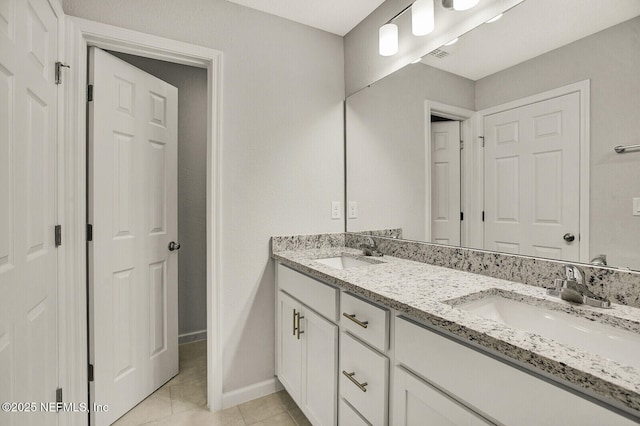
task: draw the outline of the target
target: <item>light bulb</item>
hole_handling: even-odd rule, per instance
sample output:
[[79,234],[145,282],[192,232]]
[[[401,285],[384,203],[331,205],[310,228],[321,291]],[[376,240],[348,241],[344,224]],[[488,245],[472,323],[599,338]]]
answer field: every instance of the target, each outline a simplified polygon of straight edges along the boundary
[[412,33],[416,36],[423,36],[431,33],[434,29],[435,25],[434,8],[434,4],[433,0],[416,0],[411,7],[412,21]]
[[453,6],[454,10],[458,11],[462,11],[470,9],[477,5],[479,2],[479,0],[453,0]]
[[392,23],[388,23],[380,27],[379,32],[379,54],[382,56],[392,56],[398,52],[398,26]]

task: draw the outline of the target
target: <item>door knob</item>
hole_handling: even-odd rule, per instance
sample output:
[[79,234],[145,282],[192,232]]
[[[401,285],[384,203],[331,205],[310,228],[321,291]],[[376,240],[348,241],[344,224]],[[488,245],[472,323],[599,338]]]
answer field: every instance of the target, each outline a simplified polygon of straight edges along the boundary
[[171,241],[168,246],[169,251],[175,251],[180,249],[180,244],[173,241]]
[[563,239],[568,242],[573,242],[575,240],[575,236],[574,235],[570,233],[566,233],[565,235],[564,233]]

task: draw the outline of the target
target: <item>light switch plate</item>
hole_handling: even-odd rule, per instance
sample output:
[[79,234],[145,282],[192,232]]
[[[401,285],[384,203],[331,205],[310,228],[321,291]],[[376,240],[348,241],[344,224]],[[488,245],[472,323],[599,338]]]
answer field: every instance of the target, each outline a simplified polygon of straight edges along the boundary
[[348,204],[348,217],[349,219],[353,219],[357,218],[357,202],[353,201],[350,201]]
[[338,201],[333,201],[331,204],[331,218],[334,219],[340,219],[341,217],[341,203]]
[[636,216],[640,216],[640,198],[633,198],[633,215]]

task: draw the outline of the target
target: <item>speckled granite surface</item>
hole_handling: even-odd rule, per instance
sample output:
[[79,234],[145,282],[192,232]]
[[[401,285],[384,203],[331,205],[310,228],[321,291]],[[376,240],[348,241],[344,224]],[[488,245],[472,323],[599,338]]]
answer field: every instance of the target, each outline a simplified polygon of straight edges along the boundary
[[283,251],[303,249],[325,248],[341,246],[345,246],[345,233],[331,233],[329,234],[297,235],[291,236],[275,236],[271,237],[271,247],[272,253]]
[[[614,304],[612,309],[605,310],[583,306],[576,306],[547,295],[543,288],[458,270],[436,266],[390,256],[379,257],[384,263],[340,270],[322,264],[313,260],[347,253],[358,255],[359,251],[346,247],[328,246],[323,248],[274,252],[273,257],[282,263],[308,275],[397,310],[408,316],[440,328],[512,359],[521,364],[541,370],[583,391],[640,416],[640,368],[619,363],[533,333],[510,327],[500,322],[478,316],[452,306],[477,297],[480,292],[503,293],[531,304],[539,304],[612,325],[629,331],[640,332],[640,308]],[[455,264],[459,270],[465,263],[464,250],[454,250],[454,255],[424,253],[425,257],[433,256],[433,261]],[[493,264],[490,268],[501,269],[500,265]]]
[[[565,276],[563,266],[566,262],[477,250],[373,236],[379,250],[386,255],[450,268],[541,287],[546,286],[555,279]],[[596,294],[606,297],[613,302],[640,308],[640,273],[610,268],[579,264],[585,273],[587,286]],[[367,238],[359,234],[345,233],[345,243],[347,247],[357,248]]]

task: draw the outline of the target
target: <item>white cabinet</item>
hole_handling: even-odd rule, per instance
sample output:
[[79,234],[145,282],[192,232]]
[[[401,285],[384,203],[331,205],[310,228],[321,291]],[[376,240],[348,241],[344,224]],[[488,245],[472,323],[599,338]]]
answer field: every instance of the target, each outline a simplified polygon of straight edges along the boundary
[[335,425],[337,416],[337,359],[338,327],[322,317],[305,305],[280,290],[278,296],[277,368],[277,375],[282,384],[313,425]]
[[[565,389],[479,351],[468,347],[451,338],[442,335],[398,316],[395,320],[395,360],[449,395],[453,399],[479,413],[502,424],[527,426],[550,425],[584,425],[631,426],[634,422]],[[394,418],[398,410],[405,410],[397,398],[393,406]]]
[[340,349],[340,394],[347,401],[371,424],[383,426],[388,424],[388,399],[389,359],[347,334],[341,332]]
[[487,421],[427,383],[408,372],[401,367],[396,367],[395,371],[393,391],[394,401],[393,419],[392,424],[398,426],[447,425],[474,426],[491,425]]
[[300,325],[303,333],[301,339],[303,345],[301,409],[314,425],[334,425],[337,413],[337,380],[336,375],[337,365],[338,327],[308,309],[303,308],[304,321]]
[[300,401],[301,391],[302,363],[302,342],[297,339],[296,327],[298,314],[301,308],[301,304],[297,301],[280,291],[278,297],[279,333],[278,357],[277,361],[278,365],[278,378],[292,398],[296,401]]

